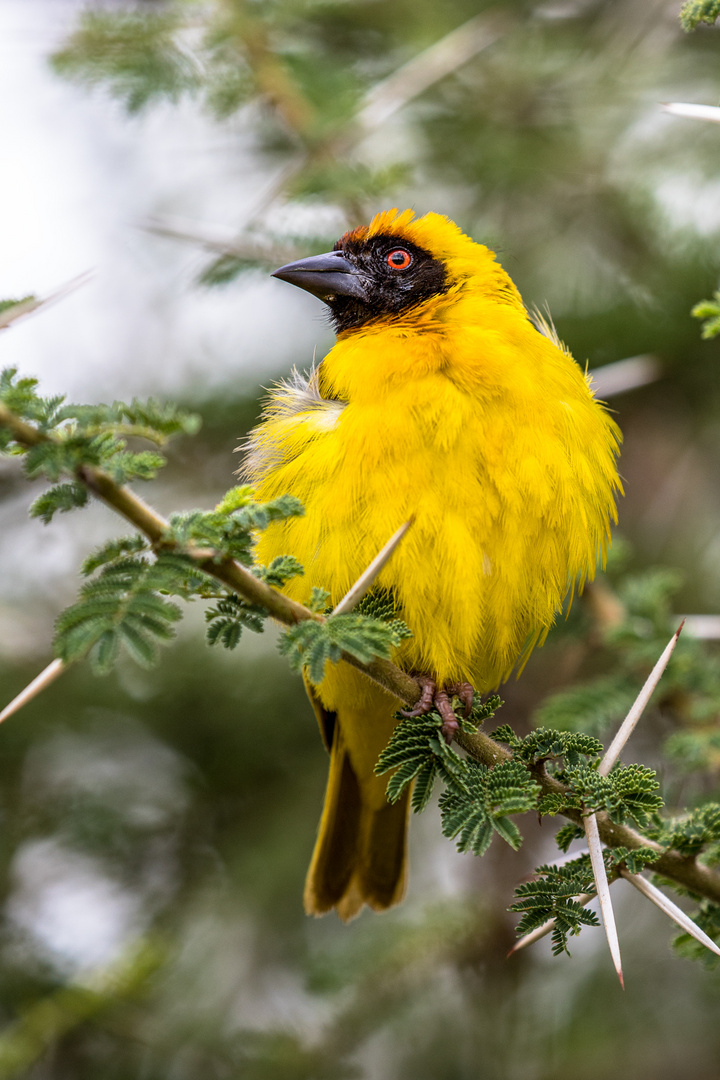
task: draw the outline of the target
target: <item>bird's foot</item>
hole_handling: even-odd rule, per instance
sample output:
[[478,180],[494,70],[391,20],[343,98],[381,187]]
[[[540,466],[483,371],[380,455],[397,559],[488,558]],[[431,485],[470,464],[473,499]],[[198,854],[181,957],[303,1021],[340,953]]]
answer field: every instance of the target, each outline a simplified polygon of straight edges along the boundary
[[464,682],[449,684],[442,688],[438,688],[437,684],[431,677],[424,675],[414,675],[421,689],[421,696],[413,709],[400,711],[402,716],[409,718],[420,716],[436,709],[443,721],[441,729],[442,734],[448,744],[452,742],[459,728],[459,722],[452,704],[453,697],[457,697],[464,706],[464,716],[468,717],[472,710],[474,698],[474,689],[470,683]]

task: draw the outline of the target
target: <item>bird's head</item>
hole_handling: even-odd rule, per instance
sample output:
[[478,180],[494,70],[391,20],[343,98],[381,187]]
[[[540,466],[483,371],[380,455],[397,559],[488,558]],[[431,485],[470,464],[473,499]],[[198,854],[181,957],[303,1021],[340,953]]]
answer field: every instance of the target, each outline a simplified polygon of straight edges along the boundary
[[416,220],[413,210],[390,210],[377,215],[370,224],[348,232],[338,240],[332,251],[287,264],[274,272],[274,276],[298,286],[318,297],[328,305],[338,334],[366,327],[370,324],[396,322],[411,313],[443,317],[444,310],[457,309],[457,302],[466,291],[521,308],[522,302],[512,282],[488,248],[473,241],[445,216],[429,213]]

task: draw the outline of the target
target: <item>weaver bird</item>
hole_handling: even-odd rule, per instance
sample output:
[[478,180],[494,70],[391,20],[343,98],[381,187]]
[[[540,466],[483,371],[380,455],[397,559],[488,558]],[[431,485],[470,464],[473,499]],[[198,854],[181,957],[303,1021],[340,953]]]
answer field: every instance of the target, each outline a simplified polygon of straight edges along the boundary
[[[487,247],[473,241],[445,216],[392,211],[378,214],[370,225],[346,233],[330,252],[286,265],[274,273],[327,303],[338,341],[307,379],[298,374],[273,389],[261,423],[251,435],[245,471],[263,501],[290,492],[303,502],[306,515],[270,525],[257,544],[260,563],[290,552],[304,565],[305,574],[286,585],[286,593],[305,601],[313,585],[329,590],[331,604],[337,603],[397,528],[413,516],[413,526],[378,579],[414,635],[397,650],[396,662],[407,671],[424,676],[424,704],[450,708],[443,689],[462,694],[468,682],[481,692],[496,688],[545,636],[569,592],[591,578],[609,543],[610,523],[616,519],[618,428],[592,393],[590,381],[548,325],[531,321],[514,284]],[[405,889],[408,794],[393,806],[385,800],[385,782],[372,771],[392,732],[398,701],[348,664],[328,665],[322,684],[308,688],[331,759],[325,802],[305,889],[305,909],[316,916],[334,908],[342,919],[352,918],[365,904],[380,911],[401,900]]]

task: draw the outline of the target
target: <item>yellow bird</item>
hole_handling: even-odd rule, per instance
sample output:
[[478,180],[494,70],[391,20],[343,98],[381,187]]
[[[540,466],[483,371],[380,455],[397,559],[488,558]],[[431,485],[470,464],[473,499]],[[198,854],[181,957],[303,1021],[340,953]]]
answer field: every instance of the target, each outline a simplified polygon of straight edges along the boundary
[[[263,501],[290,492],[303,502],[306,516],[270,525],[258,544],[257,557],[264,565],[280,554],[293,554],[306,571],[286,586],[287,593],[304,602],[314,585],[327,589],[336,604],[396,530],[412,516],[414,524],[376,583],[393,595],[398,613],[414,634],[397,650],[396,663],[424,679],[424,708],[434,703],[448,716],[448,691],[466,697],[467,683],[484,692],[497,687],[547,634],[569,591],[590,579],[606,552],[620,485],[616,468],[620,431],[591,391],[590,381],[548,325],[529,318],[517,289],[488,248],[472,240],[445,216],[393,210],[378,214],[369,225],[344,234],[332,252],[285,265],[274,274],[314,294],[328,305],[339,340],[307,379],[297,373],[273,389],[261,423],[250,436],[245,472]],[[379,911],[401,901],[406,886],[408,796],[392,806],[385,799],[386,779],[375,777],[373,769],[392,732],[397,701],[348,664],[329,666],[319,688],[308,687],[331,758],[325,803],[305,890],[305,910],[318,916],[334,908],[342,919],[352,918],[366,904]]]

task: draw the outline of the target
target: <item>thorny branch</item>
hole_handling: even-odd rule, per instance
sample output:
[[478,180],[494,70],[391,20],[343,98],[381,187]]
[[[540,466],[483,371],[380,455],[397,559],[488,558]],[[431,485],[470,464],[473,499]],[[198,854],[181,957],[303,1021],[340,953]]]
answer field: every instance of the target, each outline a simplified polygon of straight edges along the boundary
[[[195,560],[199,568],[223,583],[250,603],[262,607],[281,623],[290,626],[307,619],[321,621],[323,617],[265,584],[230,557],[218,560],[206,550],[189,545],[182,552]],[[105,471],[97,467],[84,465],[77,470],[76,476],[94,494],[146,536],[156,551],[177,549],[177,542],[169,538],[170,523],[126,486],[117,484]],[[387,661],[379,659],[368,665],[363,665],[354,657],[344,654],[344,659],[367,674],[403,703],[413,706],[421,694],[416,680]],[[20,445],[29,447],[54,440],[52,436],[39,430],[17,416],[0,402],[0,425],[9,428]]]
[[[633,850],[647,845],[662,853],[653,866],[653,871],[680,884],[694,893],[720,902],[720,873],[699,863],[695,858],[668,851],[628,826],[613,823],[605,812],[597,813],[600,838],[609,847],[623,846]],[[319,620],[323,617],[265,584],[232,559],[227,558],[217,561],[206,550],[191,546],[183,549],[183,553],[194,559],[202,570],[226,585],[249,602],[263,607],[280,623],[291,626],[307,619]],[[178,546],[169,538],[169,523],[125,485],[119,485],[104,471],[95,467],[83,466],[77,470],[77,478],[87,485],[88,489],[146,536],[157,551]],[[343,659],[365,674],[405,706],[413,707],[421,695],[417,681],[390,661],[378,659],[366,665],[347,654]],[[507,749],[482,732],[471,734],[457,732],[456,741],[468,755],[489,767],[510,759],[511,755]],[[8,427],[19,444],[28,448],[54,437],[40,431],[0,403],[0,425]],[[540,765],[536,769],[536,778],[544,794],[564,792],[565,788]],[[577,824],[582,824],[580,812],[569,810],[564,815]]]

